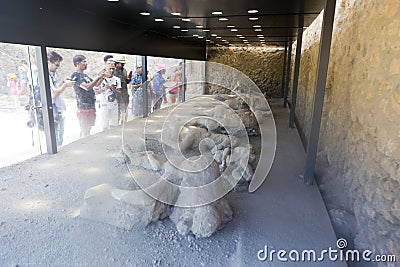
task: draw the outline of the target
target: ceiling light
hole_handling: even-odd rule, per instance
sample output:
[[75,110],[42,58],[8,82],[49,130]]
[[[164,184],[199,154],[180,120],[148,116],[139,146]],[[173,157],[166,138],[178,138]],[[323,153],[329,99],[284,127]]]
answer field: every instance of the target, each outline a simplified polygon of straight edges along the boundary
[[139,14],[143,16],[148,16],[151,14],[148,12],[140,12]]
[[258,37],[263,36],[263,34],[259,34],[257,35]]
[[255,9],[251,9],[247,11],[249,14],[254,14],[259,12],[259,11]]
[[182,21],[188,22],[192,21],[188,18],[182,18]]
[[219,18],[219,21],[228,21],[230,19],[226,18]]
[[216,34],[211,34],[211,36],[215,37],[219,35]]
[[227,25],[228,28],[234,28],[236,26],[232,25]]
[[119,0],[106,0],[109,2],[119,2]]
[[241,39],[242,39],[246,38],[243,36],[238,37]]
[[188,32],[190,30],[186,29],[183,29],[180,31],[184,32]]
[[211,42],[211,40],[210,39],[206,39],[207,42]]
[[180,29],[180,26],[179,25],[175,25],[174,27],[173,25],[173,28],[178,29]]
[[264,36],[262,36],[260,37],[257,38],[264,39]]
[[226,42],[228,41],[224,39],[220,41]]
[[178,12],[172,12],[171,15],[175,16],[179,16],[182,14]]
[[193,37],[198,37],[199,35],[198,34],[194,34]]
[[239,30],[237,29],[231,29],[232,32],[237,32]]
[[220,39],[223,37],[218,36],[215,38]]
[[251,21],[255,21],[259,19],[258,17],[249,17],[250,22]]
[[203,26],[201,25],[196,25],[196,28],[203,28]]
[[203,29],[203,32],[209,32],[211,30],[207,29]]
[[155,21],[158,22],[162,22],[165,20],[161,18],[155,18]]
[[223,14],[222,11],[216,11],[212,12],[212,15],[222,15]]
[[204,36],[198,36],[199,40],[200,39],[204,38]]
[[253,25],[254,28],[260,28],[262,26],[260,25]]
[[258,32],[262,31],[262,29],[257,28],[254,30]]

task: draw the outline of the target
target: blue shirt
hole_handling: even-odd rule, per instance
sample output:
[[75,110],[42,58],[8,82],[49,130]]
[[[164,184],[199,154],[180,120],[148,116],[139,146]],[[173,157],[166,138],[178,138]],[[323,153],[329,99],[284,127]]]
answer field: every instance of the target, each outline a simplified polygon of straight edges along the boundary
[[130,84],[137,85],[142,83],[142,75],[139,75],[137,72],[133,74],[131,79]]
[[159,72],[158,72],[154,74],[153,79],[153,90],[158,94],[164,93],[164,86],[165,80]]

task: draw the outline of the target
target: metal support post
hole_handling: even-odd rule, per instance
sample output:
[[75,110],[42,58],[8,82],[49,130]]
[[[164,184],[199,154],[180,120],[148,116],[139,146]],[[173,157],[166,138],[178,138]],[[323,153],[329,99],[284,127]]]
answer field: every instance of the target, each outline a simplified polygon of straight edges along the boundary
[[182,76],[181,81],[182,79],[181,97],[181,101],[182,103],[185,102],[186,88],[186,61],[187,60],[183,59],[182,68]]
[[55,134],[54,119],[52,101],[50,85],[49,76],[49,72],[47,62],[47,55],[46,46],[43,45],[39,47],[35,47],[36,59],[38,70],[38,75],[40,90],[43,117],[44,129],[44,134],[45,132],[47,150],[48,154],[53,154],[57,153],[57,147]]
[[285,97],[284,96],[285,88],[285,83],[286,65],[287,58],[288,44],[286,41],[285,43],[284,59],[283,66],[282,81],[281,94],[281,98]]
[[148,100],[150,96],[149,97],[147,88],[149,87],[148,83],[151,81],[148,81],[147,76],[147,56],[143,56],[141,57],[142,65],[142,84],[143,102],[143,118],[145,118],[148,116],[149,112]]
[[288,58],[286,74],[285,90],[284,93],[284,100],[283,107],[285,108],[287,107],[288,99],[288,93],[290,81],[290,75],[291,65],[292,47],[292,43],[290,40],[288,44],[289,45]]
[[332,37],[336,0],[327,0],[325,8],[320,42],[320,46],[317,71],[317,76],[315,84],[314,99],[312,118],[310,134],[307,144],[304,178],[304,182],[310,185],[313,183],[315,166],[317,153],[320,130],[324,97],[326,82],[329,61],[331,41]]
[[291,101],[290,110],[290,115],[289,126],[290,128],[294,128],[295,113],[297,97],[298,86],[299,76],[300,65],[301,53],[302,41],[303,33],[304,15],[301,15],[299,19],[299,26],[298,30],[297,39],[296,53],[295,60],[294,73],[293,84]]

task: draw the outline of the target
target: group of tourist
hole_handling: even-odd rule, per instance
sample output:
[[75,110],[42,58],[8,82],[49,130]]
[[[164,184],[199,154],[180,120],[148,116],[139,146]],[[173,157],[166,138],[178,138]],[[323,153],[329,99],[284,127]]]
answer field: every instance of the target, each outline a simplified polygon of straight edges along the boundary
[[[130,101],[130,90],[132,98],[132,115],[136,117],[143,116],[143,107],[144,95],[147,90],[148,107],[147,109],[149,113],[160,108],[166,94],[170,94],[171,103],[176,103],[176,95],[180,87],[180,80],[182,65],[177,66],[170,77],[164,77],[167,69],[163,64],[159,66],[151,79],[147,72],[147,80],[143,81],[142,66],[136,66],[136,71],[128,73],[125,68],[126,60],[124,56],[114,57],[108,54],[104,58],[104,68],[100,71],[96,77],[92,78],[85,73],[88,64],[85,55],[76,55],[72,58],[76,70],[70,76],[58,84],[56,72],[64,58],[54,50],[47,54],[50,85],[52,100],[55,131],[57,146],[61,146],[63,142],[65,116],[66,106],[63,97],[63,92],[68,88],[73,87],[75,93],[77,105],[77,117],[79,121],[80,129],[80,137],[84,137],[90,135],[91,130],[96,121],[96,113],[98,113],[101,119],[101,126],[102,130],[108,129],[114,126],[120,125],[127,120],[128,114],[128,108]],[[21,90],[28,90],[23,87],[29,85],[29,78],[24,76],[23,73],[28,73],[29,68],[27,68],[26,61],[22,63],[19,79]],[[18,81],[16,76],[9,75],[8,80],[11,96],[11,88],[15,88],[12,94],[19,94],[16,91]],[[165,86],[166,81],[170,81],[174,85],[169,88]],[[21,70],[26,64],[26,71]],[[31,96],[34,89],[30,88]]]

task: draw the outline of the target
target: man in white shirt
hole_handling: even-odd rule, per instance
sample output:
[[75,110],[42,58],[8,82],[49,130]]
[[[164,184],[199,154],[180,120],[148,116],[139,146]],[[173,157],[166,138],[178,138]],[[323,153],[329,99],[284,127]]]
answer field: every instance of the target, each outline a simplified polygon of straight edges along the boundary
[[119,78],[113,75],[115,68],[114,63],[108,63],[106,68],[105,77],[101,83],[99,87],[95,87],[94,89],[100,101],[100,114],[102,121],[102,126],[103,130],[108,129],[113,126],[118,126],[118,108],[117,95],[121,94],[121,82]]

